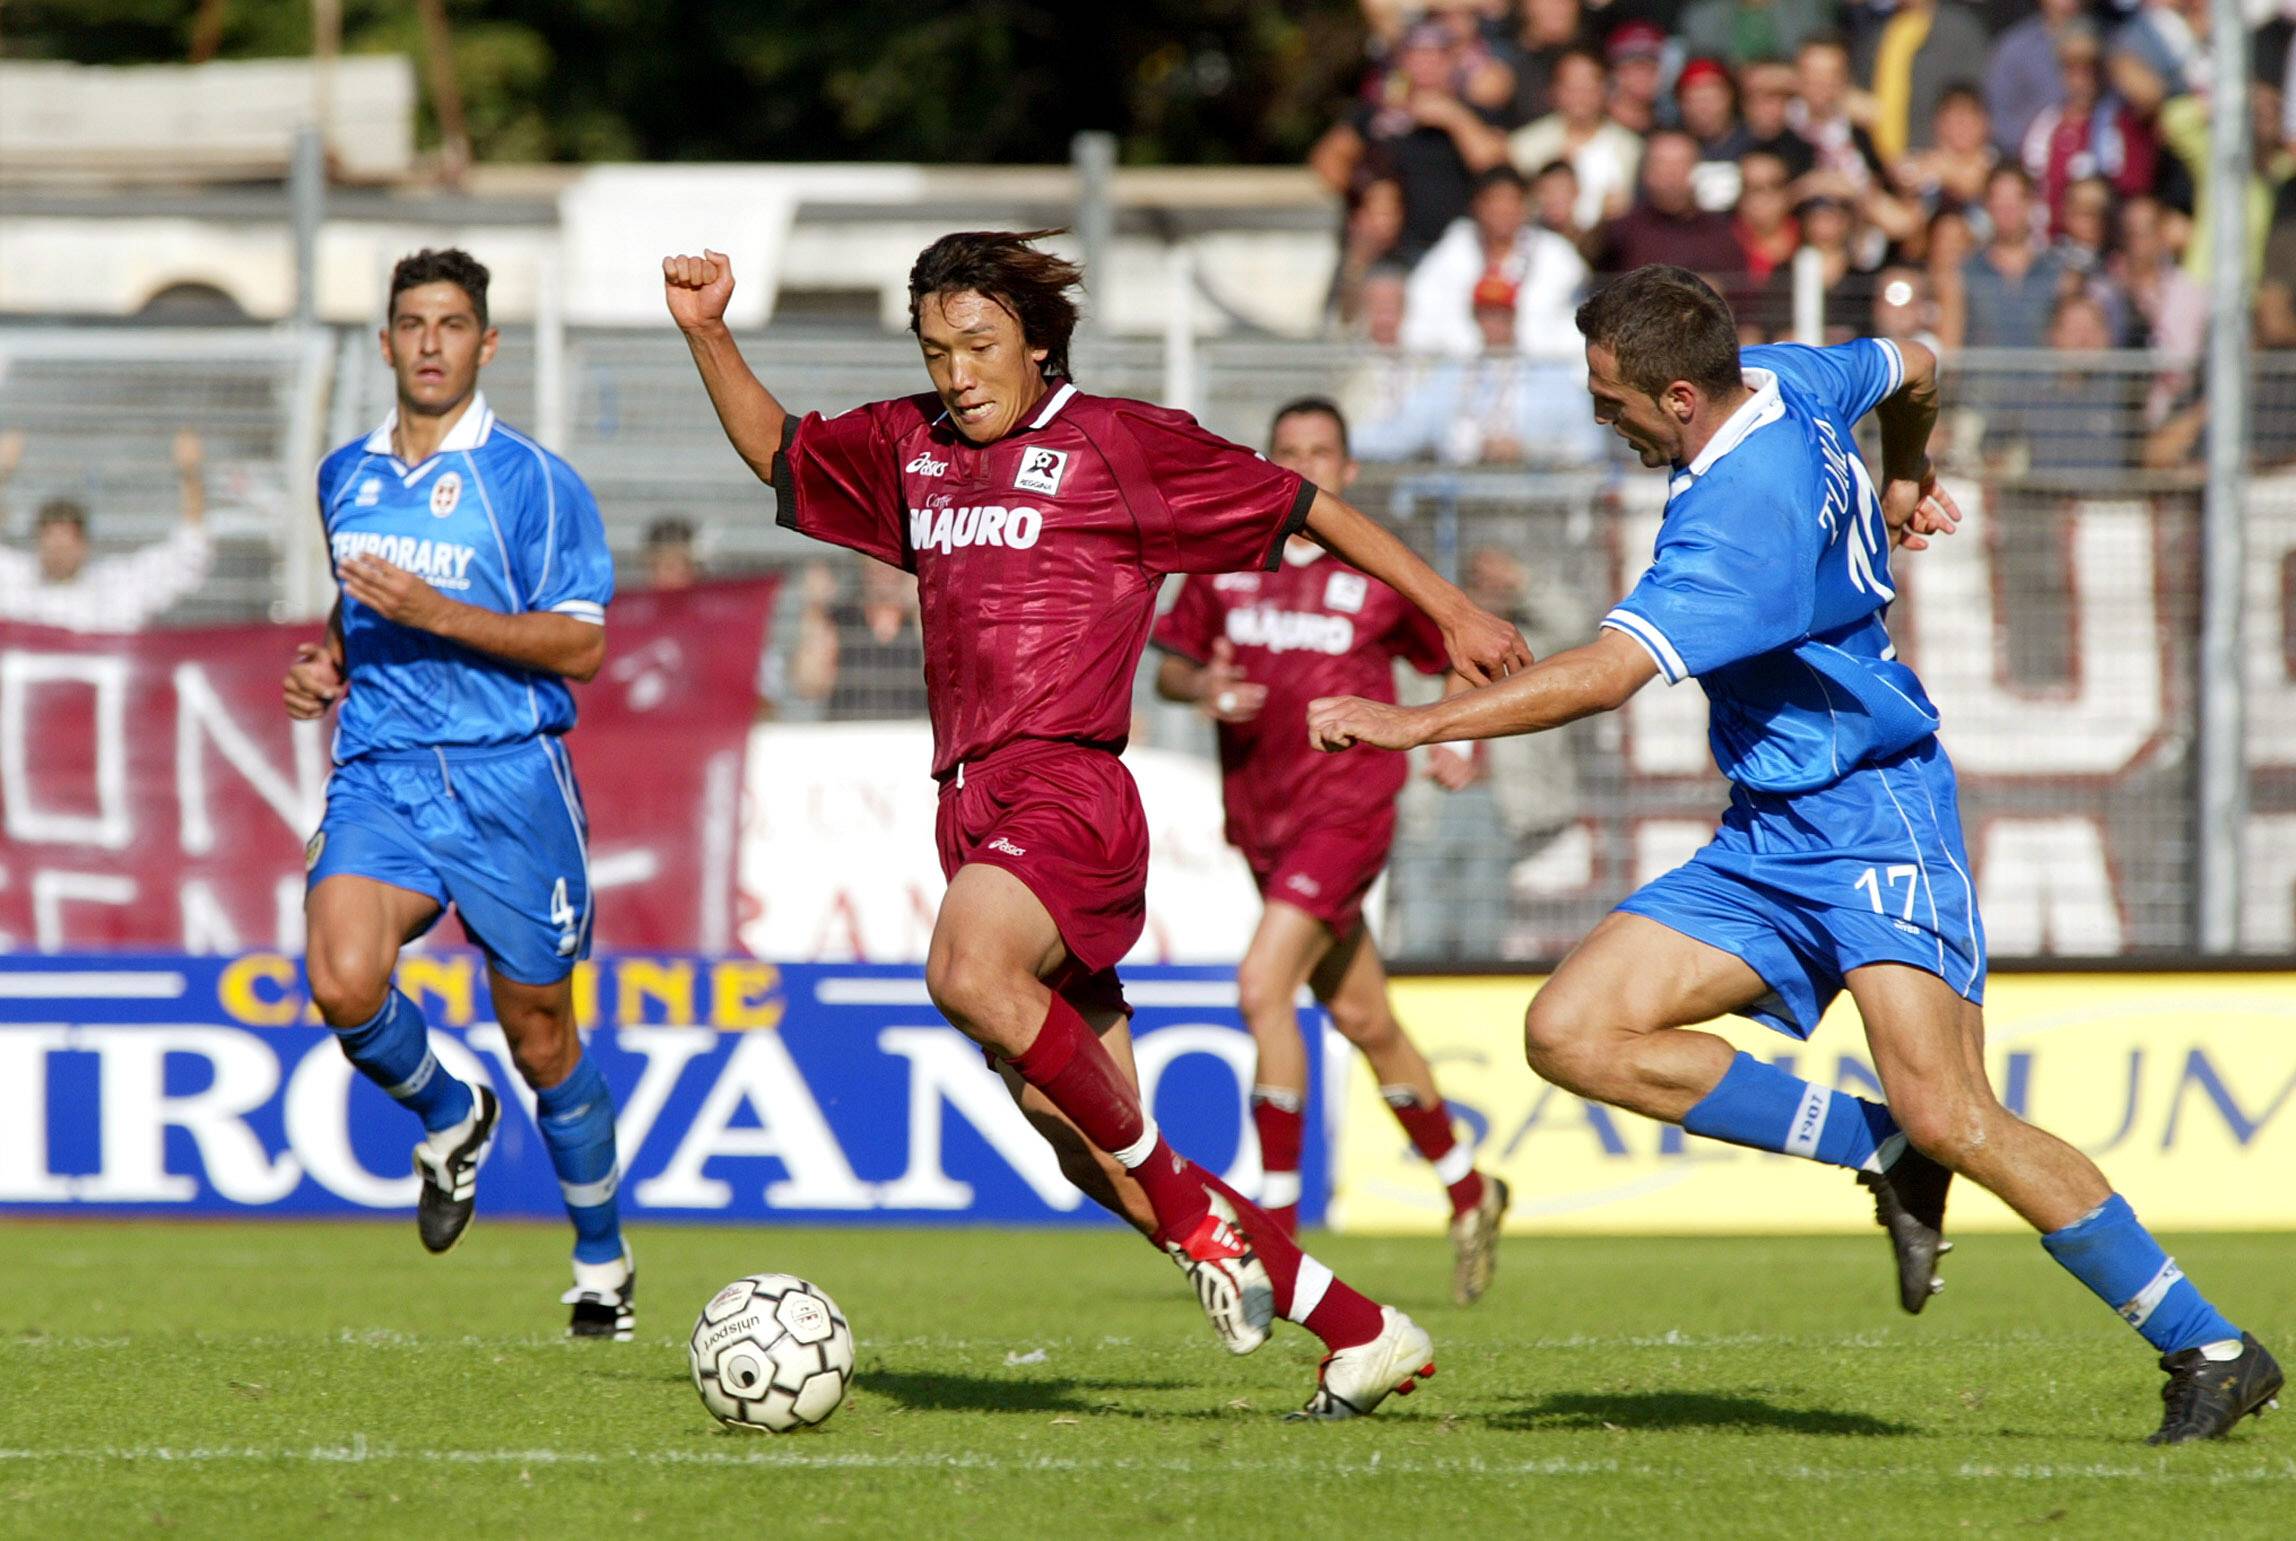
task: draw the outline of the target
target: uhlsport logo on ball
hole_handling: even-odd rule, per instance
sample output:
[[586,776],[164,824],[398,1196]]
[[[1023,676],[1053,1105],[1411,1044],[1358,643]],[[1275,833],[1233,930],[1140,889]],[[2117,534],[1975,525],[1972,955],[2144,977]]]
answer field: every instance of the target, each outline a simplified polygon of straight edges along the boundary
[[845,1319],[832,1300],[808,1281],[786,1274],[760,1274],[733,1281],[711,1298],[696,1322],[690,1342],[690,1365],[697,1390],[708,1412],[729,1428],[780,1433],[815,1426],[826,1420],[843,1402],[853,1372],[853,1339]]

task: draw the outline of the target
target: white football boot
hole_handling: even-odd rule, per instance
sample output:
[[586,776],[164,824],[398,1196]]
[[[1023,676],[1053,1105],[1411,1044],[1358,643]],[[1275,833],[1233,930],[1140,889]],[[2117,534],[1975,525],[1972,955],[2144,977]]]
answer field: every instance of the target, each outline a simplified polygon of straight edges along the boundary
[[1382,1332],[1368,1343],[1327,1353],[1319,1368],[1318,1389],[1301,1410],[1286,1415],[1286,1421],[1336,1421],[1370,1415],[1390,1394],[1410,1395],[1420,1381],[1436,1374],[1431,1336],[1405,1315],[1391,1307],[1381,1307]]

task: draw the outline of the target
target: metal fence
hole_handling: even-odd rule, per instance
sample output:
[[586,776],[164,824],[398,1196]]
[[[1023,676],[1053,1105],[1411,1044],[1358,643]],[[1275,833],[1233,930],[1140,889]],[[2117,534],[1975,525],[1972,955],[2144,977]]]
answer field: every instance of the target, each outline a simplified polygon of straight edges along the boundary
[[[1996,956],[2170,954],[2195,947],[2202,455],[2196,362],[2140,354],[1965,354],[1950,363],[1937,455],[1970,518],[1960,537],[1902,560],[1893,632],[1939,702],[1963,781],[1970,850]],[[1336,345],[1203,341],[1186,348],[1083,339],[1077,375],[1092,390],[1185,400],[1216,431],[1257,443],[1275,406],[1302,393],[1332,394],[1350,407],[1363,449],[1406,458],[1366,463],[1353,495],[1492,607],[1512,612],[1541,653],[1580,642],[1648,560],[1664,492],[1661,478],[1619,464],[1591,429],[1584,394],[1569,368],[1400,360]],[[131,544],[163,534],[175,512],[166,440],[182,425],[206,434],[222,565],[211,588],[171,620],[306,613],[326,587],[307,475],[322,447],[364,432],[388,410],[390,385],[368,333],[77,331],[0,329],[0,428],[23,430],[27,449],[4,513],[14,539],[43,495],[69,490],[91,505],[98,544]],[[550,433],[598,493],[628,583],[648,523],[678,513],[702,530],[704,566],[725,573],[780,567],[798,574],[776,627],[764,679],[785,716],[868,716],[917,710],[916,641],[896,620],[898,591],[864,593],[860,561],[801,542],[771,522],[771,498],[727,448],[680,341],[661,332],[509,333],[485,383],[497,411]],[[1552,958],[1634,883],[1675,863],[1707,835],[1725,794],[1703,746],[1704,700],[1696,691],[1648,689],[1620,714],[1488,750],[1492,776],[1459,795],[1413,784],[1389,884],[1386,944],[1400,959]],[[2243,698],[2248,771],[2237,940],[2250,954],[2296,953],[2296,355],[2259,359],[2251,391]],[[744,342],[757,369],[795,409],[833,408],[924,387],[913,346],[899,337],[779,333]],[[1142,689],[1139,737],[1209,753],[1207,725]],[[828,674],[804,650],[827,632],[842,642]]]

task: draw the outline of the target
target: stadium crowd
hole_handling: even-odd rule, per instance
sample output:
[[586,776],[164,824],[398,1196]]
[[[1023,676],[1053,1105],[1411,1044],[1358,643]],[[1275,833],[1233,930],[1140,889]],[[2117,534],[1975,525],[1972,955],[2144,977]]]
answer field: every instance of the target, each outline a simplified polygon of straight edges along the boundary
[[1974,396],[1966,450],[2037,472],[2176,467],[2198,454],[2198,376],[2211,268],[2206,170],[2211,107],[2245,111],[2254,133],[2248,266],[2257,346],[2296,348],[2296,5],[2252,0],[2248,79],[2219,79],[2206,0],[1424,0],[1365,0],[1370,55],[1358,92],[1309,157],[1347,209],[1330,309],[1336,330],[1371,343],[1379,359],[1351,392],[1366,458],[1482,463],[1581,458],[1593,449],[1537,412],[1554,372],[1577,369],[1571,308],[1593,280],[1662,259],[1702,271],[1729,297],[1749,343],[1791,334],[1797,258],[1812,252],[1828,333],[1919,336],[1948,350],[2156,350],[2165,367],[2133,378],[2051,369]]

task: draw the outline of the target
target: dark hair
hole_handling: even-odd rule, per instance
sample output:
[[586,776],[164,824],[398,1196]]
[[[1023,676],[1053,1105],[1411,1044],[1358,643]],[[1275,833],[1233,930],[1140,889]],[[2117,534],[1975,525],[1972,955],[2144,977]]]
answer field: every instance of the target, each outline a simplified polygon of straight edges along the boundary
[[1945,85],[1940,92],[1936,104],[1937,110],[1941,110],[1948,104],[1957,100],[1964,100],[1982,112],[1989,110],[1983,93],[1978,86],[1968,80],[1957,80]]
[[1522,193],[1528,193],[1528,184],[1522,173],[1509,163],[1502,161],[1476,174],[1470,184],[1470,198],[1476,197],[1489,188],[1498,185],[1507,185]]
[[436,282],[449,282],[461,288],[471,301],[481,328],[488,326],[488,302],[489,270],[461,248],[424,249],[398,260],[392,271],[385,317],[394,313],[396,297],[404,291]]
[[643,546],[648,550],[667,546],[690,545],[697,535],[694,525],[682,515],[671,514],[656,518],[646,528],[643,535]]
[[1558,173],[1569,175],[1575,183],[1578,179],[1575,165],[1568,158],[1556,157],[1538,168],[1533,180],[1542,180],[1551,175]]
[[41,504],[35,516],[35,529],[56,523],[70,523],[84,535],[88,524],[88,513],[83,503],[69,497],[54,497]]
[[920,302],[927,297],[971,290],[996,303],[1018,321],[1026,347],[1047,350],[1040,371],[1046,379],[1071,378],[1068,352],[1079,309],[1068,292],[1082,281],[1080,267],[1031,243],[1068,233],[1058,228],[1018,232],[960,232],[943,236],[919,253],[908,277],[910,331],[918,333]]
[[1576,326],[1589,343],[1605,347],[1615,355],[1621,380],[1653,398],[1675,380],[1685,380],[1714,395],[1733,390],[1742,383],[1737,328],[1728,304],[1703,278],[1681,267],[1654,264],[1632,270],[1593,293],[1576,311]]
[[1348,422],[1340,406],[1332,399],[1318,395],[1307,395],[1290,400],[1278,408],[1271,417],[1269,431],[1271,439],[1277,426],[1287,418],[1299,415],[1320,415],[1328,417],[1337,427],[1342,454],[1351,454]]
[[1602,54],[1594,48],[1581,45],[1574,45],[1565,48],[1557,55],[1550,66],[1549,77],[1559,74],[1564,64],[1575,58],[1590,63],[1606,80],[1610,73],[1608,62]]

